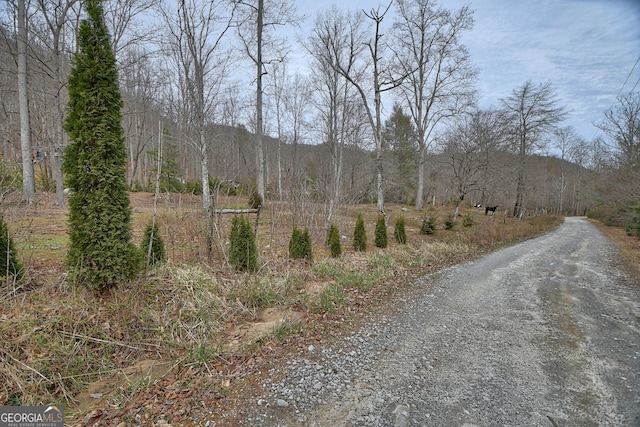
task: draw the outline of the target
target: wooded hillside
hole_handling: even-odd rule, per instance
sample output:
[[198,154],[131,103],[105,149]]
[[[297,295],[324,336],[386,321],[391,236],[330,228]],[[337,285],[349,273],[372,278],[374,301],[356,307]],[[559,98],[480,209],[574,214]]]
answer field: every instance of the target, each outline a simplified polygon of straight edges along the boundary
[[[395,81],[391,64],[379,62],[379,87],[366,79],[377,59],[346,41],[330,46],[350,26],[360,43],[369,44],[371,32],[380,25],[386,11],[378,8],[370,15],[333,8],[317,16],[305,46],[309,52],[309,72],[290,73],[286,57],[277,54],[286,48],[275,27],[268,25],[261,29],[270,39],[264,41],[263,78],[260,109],[261,133],[256,135],[255,79],[250,78],[252,64],[240,51],[255,59],[256,10],[235,4],[188,2],[175,9],[140,0],[103,1],[107,24],[118,63],[127,153],[127,180],[132,190],[152,189],[160,150],[163,191],[201,192],[203,175],[215,190],[248,192],[264,181],[265,201],[307,199],[329,205],[327,224],[336,205],[381,200],[421,207],[428,203],[444,204],[455,200],[470,204],[499,205],[517,215],[533,211],[584,214],[589,208],[616,205],[628,220],[631,206],[637,202],[638,94],[630,94],[603,117],[603,129],[608,126],[607,140],[585,141],[570,128],[561,126],[565,111],[551,85],[528,82],[513,91],[497,109],[483,111],[475,107],[474,71],[472,61],[456,36],[469,29],[471,10],[414,9],[422,2],[398,2],[393,35],[379,51],[399,52],[405,49],[401,36],[415,33],[410,16],[425,18],[442,12],[439,30],[450,35],[448,51],[430,59],[448,70],[448,75],[433,75],[433,69],[409,56],[396,56],[393,61],[407,71]],[[73,60],[80,5],[76,0],[42,1],[28,5],[27,59],[31,141],[37,189],[62,194],[62,182],[56,182],[62,152],[69,142],[61,126],[68,98],[66,82]],[[4,191],[20,190],[21,143],[16,10],[7,2],[0,11],[0,53],[1,127]],[[549,105],[531,105],[532,111],[539,108],[541,126],[524,133],[531,124],[518,122],[518,101],[531,102],[536,93]],[[410,73],[421,72],[424,81],[447,81],[458,89],[416,86],[419,76]],[[433,101],[428,112],[410,101],[416,93]],[[287,24],[299,22],[293,7],[277,17]],[[616,133],[617,124],[626,120],[631,138]],[[271,15],[279,2],[267,2],[261,13]],[[428,33],[434,45],[444,42],[436,33]],[[184,49],[197,41],[199,53]],[[339,62],[349,60],[351,71]]]

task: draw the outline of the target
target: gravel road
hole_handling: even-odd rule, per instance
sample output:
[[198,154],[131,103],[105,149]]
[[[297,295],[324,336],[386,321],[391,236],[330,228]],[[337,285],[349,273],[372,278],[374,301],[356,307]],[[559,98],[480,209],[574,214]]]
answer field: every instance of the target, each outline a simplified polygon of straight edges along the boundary
[[375,322],[329,348],[308,348],[305,354],[274,369],[270,374],[283,380],[264,383],[262,397],[245,409],[244,425],[293,426],[640,426],[640,284],[624,273],[615,247],[590,223],[580,218],[569,218],[556,231],[420,280],[415,291],[398,314]]

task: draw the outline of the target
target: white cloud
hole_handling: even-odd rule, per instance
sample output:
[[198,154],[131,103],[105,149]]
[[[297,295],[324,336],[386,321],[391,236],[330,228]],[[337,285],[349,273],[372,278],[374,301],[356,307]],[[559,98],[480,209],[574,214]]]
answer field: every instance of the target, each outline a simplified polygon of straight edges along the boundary
[[[598,133],[591,123],[600,121],[605,110],[609,108],[628,77],[624,90],[630,90],[640,77],[640,64],[629,74],[640,53],[640,0],[440,0],[440,5],[454,10],[468,4],[475,12],[475,29],[463,37],[463,41],[468,47],[473,60],[480,69],[481,106],[498,105],[499,99],[508,96],[512,90],[529,80],[536,82],[550,81],[557,90],[560,101],[571,113],[564,125],[573,125],[581,136],[590,139]],[[333,3],[342,9],[367,10],[387,2],[373,2],[365,0],[344,0],[337,2],[320,0],[315,2],[298,2],[299,12],[310,16],[305,25],[307,34],[312,26],[316,10],[329,9]]]

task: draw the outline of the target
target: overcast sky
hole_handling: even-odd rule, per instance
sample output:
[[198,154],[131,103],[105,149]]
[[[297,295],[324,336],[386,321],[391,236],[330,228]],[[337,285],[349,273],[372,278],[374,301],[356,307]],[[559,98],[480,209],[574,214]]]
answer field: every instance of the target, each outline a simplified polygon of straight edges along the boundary
[[[480,107],[499,106],[499,99],[505,97],[528,80],[538,83],[550,81],[557,91],[560,101],[571,112],[563,126],[574,126],[580,135],[589,141],[600,133],[591,123],[601,121],[605,110],[609,109],[618,94],[640,89],[640,0],[441,0],[439,4],[449,9],[458,9],[467,3],[474,11],[475,27],[462,38],[471,53],[472,60],[480,70],[478,86],[480,93]],[[304,25],[304,32],[310,31],[317,10],[330,8],[335,2],[341,9],[370,10],[382,2],[374,0],[308,1],[297,1],[298,12],[309,16]],[[382,24],[392,25],[390,20]]]

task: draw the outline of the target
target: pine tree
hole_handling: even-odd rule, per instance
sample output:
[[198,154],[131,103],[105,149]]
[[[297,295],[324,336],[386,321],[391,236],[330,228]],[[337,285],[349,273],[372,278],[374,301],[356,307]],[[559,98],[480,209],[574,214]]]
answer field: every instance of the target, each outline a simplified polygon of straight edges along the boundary
[[339,257],[341,254],[341,243],[338,229],[335,225],[331,224],[328,232],[327,243],[329,247],[331,252],[331,256],[335,258]]
[[250,221],[241,215],[233,217],[230,239],[229,263],[238,271],[247,271],[252,272],[257,269],[257,249],[255,241],[255,237]]
[[81,22],[77,39],[78,49],[68,82],[69,100],[65,128],[72,142],[65,151],[63,169],[66,175],[67,187],[74,191],[69,201],[69,228],[70,244],[67,256],[67,261],[72,277],[78,282],[98,291],[109,289],[134,278],[141,266],[141,257],[139,251],[131,242],[131,210],[126,181],[126,153],[121,118],[122,101],[118,86],[115,56],[110,45],[108,32],[104,23],[102,6],[100,0],[88,0],[84,3],[88,17]]
[[364,223],[364,221],[361,214],[359,214],[356,223],[354,231],[353,244],[354,250],[363,252],[366,251],[366,247],[367,243],[366,234]]
[[454,228],[455,224],[455,222],[453,216],[454,215],[447,215],[449,216],[445,219],[444,224],[446,230],[450,230]]
[[376,225],[375,232],[375,243],[376,247],[381,248],[386,248],[388,244],[387,231],[386,227],[386,223],[384,215],[379,215]]
[[22,279],[23,275],[23,267],[17,259],[17,254],[13,240],[9,233],[8,227],[1,215],[0,217],[0,277],[6,278],[7,274],[11,277],[18,281]]
[[405,221],[403,217],[400,217],[397,221],[395,225],[394,234],[394,236],[397,242],[401,244],[406,244],[407,240],[406,232],[405,227]]
[[147,260],[149,265],[153,265],[157,263],[164,262],[166,259],[166,255],[164,243],[160,235],[158,224],[150,221],[145,229],[141,245],[141,255]]
[[434,216],[429,216],[425,215],[423,218],[420,233],[426,235],[431,235],[435,233],[437,224],[436,223],[436,217]]

